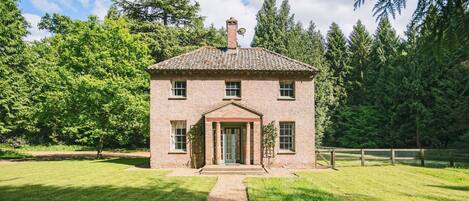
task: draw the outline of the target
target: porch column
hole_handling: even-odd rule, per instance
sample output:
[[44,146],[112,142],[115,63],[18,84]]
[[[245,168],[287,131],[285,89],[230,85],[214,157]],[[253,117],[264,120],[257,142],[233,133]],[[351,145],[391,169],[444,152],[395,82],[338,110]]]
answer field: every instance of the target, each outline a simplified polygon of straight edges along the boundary
[[205,124],[205,164],[208,165],[214,164],[213,161],[214,161],[213,154],[213,135],[212,122],[206,121]]
[[254,152],[253,157],[253,164],[256,165],[260,165],[261,163],[261,156],[262,152],[261,147],[261,126],[260,121],[254,121],[253,124],[254,128],[253,129],[253,151]]
[[251,138],[250,140],[251,133],[251,129],[250,122],[247,122],[246,125],[246,135],[245,139],[246,143],[245,144],[245,155],[244,160],[245,158],[245,164],[251,164],[251,157],[250,159],[251,153],[251,143],[250,145]]
[[216,135],[215,133],[216,139],[215,153],[215,158],[216,164],[223,164],[223,161],[221,157],[221,124],[220,122],[216,122]]

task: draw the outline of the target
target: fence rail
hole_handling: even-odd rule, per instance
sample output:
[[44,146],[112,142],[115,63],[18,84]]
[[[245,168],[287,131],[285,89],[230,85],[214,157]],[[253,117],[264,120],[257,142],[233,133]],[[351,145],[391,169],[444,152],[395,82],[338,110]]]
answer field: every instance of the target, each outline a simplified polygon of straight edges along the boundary
[[383,149],[358,149],[336,148],[323,148],[321,149],[317,149],[317,161],[322,161],[326,163],[326,166],[336,169],[338,165],[338,162],[348,162],[352,164],[355,162],[359,162],[361,166],[365,166],[368,163],[376,163],[378,160],[381,164],[386,163],[393,165],[399,162],[411,161],[419,163],[421,166],[425,166],[426,162],[430,162],[433,164],[437,163],[440,165],[446,165],[451,167],[455,167],[457,163],[469,163],[469,150],[461,149]]

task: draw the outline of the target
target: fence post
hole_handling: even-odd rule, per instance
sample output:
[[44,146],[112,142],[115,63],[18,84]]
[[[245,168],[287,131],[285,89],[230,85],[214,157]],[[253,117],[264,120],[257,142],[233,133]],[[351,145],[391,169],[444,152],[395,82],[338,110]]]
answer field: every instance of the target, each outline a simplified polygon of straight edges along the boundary
[[332,169],[335,169],[335,165],[336,161],[335,156],[335,151],[336,150],[332,149],[331,154],[331,163]]
[[424,157],[425,159],[424,154],[424,149],[420,149],[420,154],[421,166],[425,166],[425,164]]
[[364,166],[365,164],[365,159],[364,156],[365,158],[365,153],[364,149],[361,149],[361,166]]
[[391,161],[392,165],[395,165],[395,151],[392,147],[391,149]]

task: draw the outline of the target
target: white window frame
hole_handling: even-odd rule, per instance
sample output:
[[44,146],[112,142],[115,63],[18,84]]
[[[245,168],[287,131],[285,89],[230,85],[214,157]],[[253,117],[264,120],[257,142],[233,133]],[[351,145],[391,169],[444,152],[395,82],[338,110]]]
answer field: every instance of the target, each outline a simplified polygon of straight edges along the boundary
[[187,128],[186,121],[182,120],[172,120],[174,121],[170,121],[171,127],[171,134],[170,132],[171,139],[170,145],[171,147],[171,151],[176,152],[186,152],[187,150]]
[[[240,98],[241,96],[241,81],[225,81],[225,97],[233,97]],[[235,86],[237,85],[233,83],[238,83],[239,85],[240,86]],[[236,89],[238,92],[238,94],[236,94]],[[234,94],[233,96],[231,92],[234,92]],[[230,91],[230,94],[228,94],[228,91]]]
[[[295,96],[295,85],[294,81],[280,81],[279,84],[279,89],[280,97],[294,98]],[[291,85],[291,88],[285,86],[287,85]],[[281,93],[284,92],[285,94]]]
[[290,151],[294,152],[295,148],[295,122],[279,122],[279,149],[282,151]]
[[[171,92],[171,96],[174,97],[186,97],[187,95],[187,81],[185,80],[174,80],[172,81]],[[177,87],[178,83],[184,83],[184,86],[178,86]],[[176,93],[179,89],[181,93]]]

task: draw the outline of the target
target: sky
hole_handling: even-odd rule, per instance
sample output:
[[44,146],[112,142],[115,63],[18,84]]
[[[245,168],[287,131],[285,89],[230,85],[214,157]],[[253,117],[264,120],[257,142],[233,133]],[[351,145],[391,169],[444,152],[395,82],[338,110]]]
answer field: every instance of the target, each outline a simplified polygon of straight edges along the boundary
[[[322,33],[326,34],[331,23],[336,22],[341,28],[347,37],[352,30],[354,24],[360,19],[370,32],[374,32],[376,28],[377,23],[372,15],[372,9],[374,1],[368,0],[363,6],[354,11],[353,4],[354,0],[289,0],[291,11],[295,16],[295,20],[300,21],[304,26],[308,25],[309,21],[313,21]],[[59,13],[63,15],[69,16],[73,19],[85,19],[90,15],[95,15],[102,20],[106,14],[108,9],[111,4],[111,0],[21,0],[19,6],[24,16],[31,26],[29,29],[30,34],[24,39],[28,41],[39,40],[52,34],[37,28],[37,24],[45,13]],[[200,5],[200,15],[205,16],[205,25],[209,27],[212,23],[217,27],[224,27],[226,20],[230,17],[234,17],[238,20],[239,26],[247,29],[246,35],[237,37],[241,47],[249,47],[254,33],[254,29],[256,22],[256,14],[261,7],[263,0],[196,0]],[[407,6],[400,15],[397,15],[395,19],[391,19],[391,23],[401,37],[404,36],[406,25],[410,22],[411,16],[417,4],[417,0],[407,0]],[[282,0],[277,0],[279,6]]]

